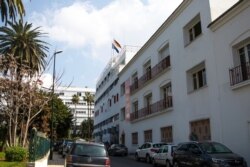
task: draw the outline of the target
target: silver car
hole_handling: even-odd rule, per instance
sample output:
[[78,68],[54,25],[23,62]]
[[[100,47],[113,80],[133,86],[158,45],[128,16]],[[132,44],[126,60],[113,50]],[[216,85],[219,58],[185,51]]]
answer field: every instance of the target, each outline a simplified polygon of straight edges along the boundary
[[65,166],[64,167],[105,167],[110,167],[110,160],[107,152],[104,145],[103,144],[88,142],[76,142],[71,145],[71,148],[69,152],[66,156],[65,162]]
[[173,153],[175,150],[177,146],[172,144],[167,144],[169,145],[165,145],[161,146],[157,153],[154,154],[152,158],[152,162],[154,166],[161,165],[165,165],[163,166],[169,167],[173,166]]

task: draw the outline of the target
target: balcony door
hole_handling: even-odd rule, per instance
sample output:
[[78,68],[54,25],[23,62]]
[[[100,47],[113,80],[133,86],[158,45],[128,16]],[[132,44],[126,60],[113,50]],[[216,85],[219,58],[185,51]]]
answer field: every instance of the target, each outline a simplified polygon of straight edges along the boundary
[[245,80],[250,79],[250,64],[249,66],[250,58],[250,43],[238,49],[239,59],[240,57],[240,63],[242,75],[242,80]]

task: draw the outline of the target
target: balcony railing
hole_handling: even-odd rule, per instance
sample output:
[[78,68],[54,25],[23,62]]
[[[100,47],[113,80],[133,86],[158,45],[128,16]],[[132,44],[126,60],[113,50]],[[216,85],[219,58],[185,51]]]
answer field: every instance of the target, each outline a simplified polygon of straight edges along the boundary
[[143,108],[130,114],[130,120],[133,121],[150,115],[161,111],[165,109],[169,108],[173,106],[172,100],[172,96],[169,96],[165,99],[163,99],[146,107]]
[[135,82],[130,86],[130,89],[131,93],[132,93],[138,89],[142,87],[150,80],[154,78],[164,70],[168,67],[170,66],[170,56],[168,56],[161,61],[149,71],[148,71]]
[[232,86],[247,80],[250,80],[250,63],[248,62],[242,65],[237,66],[229,70],[230,80],[230,82],[231,86]]

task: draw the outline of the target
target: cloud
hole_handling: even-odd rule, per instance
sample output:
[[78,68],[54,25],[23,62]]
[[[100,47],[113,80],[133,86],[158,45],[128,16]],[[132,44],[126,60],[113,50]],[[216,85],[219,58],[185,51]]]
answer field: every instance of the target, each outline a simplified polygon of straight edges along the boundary
[[139,0],[116,0],[101,8],[96,8],[93,3],[93,1],[86,1],[84,2],[76,1],[69,6],[61,7],[62,8],[48,10],[43,13],[33,13],[32,18],[33,22],[41,26],[45,32],[48,32],[51,40],[64,45],[64,48],[71,49],[88,49],[90,56],[97,58],[103,58],[103,54],[110,56],[111,42],[115,37],[121,44],[134,45],[143,45],[155,31],[179,4],[180,4],[181,0],[170,1],[162,0],[149,0],[145,3]]
[[112,40],[115,39],[122,45],[142,46],[153,34],[181,2],[183,0],[173,0],[175,1],[166,0],[105,0],[106,5],[103,0],[101,4],[94,4],[101,1],[89,0],[72,0],[58,1],[60,0],[50,1],[48,6],[44,5],[43,0],[40,0],[42,9],[36,2],[36,9],[35,11],[32,4],[28,19],[36,27],[40,26],[42,31],[48,33],[49,38],[47,42],[51,44],[51,50],[63,50],[63,52],[57,60],[57,71],[65,71],[62,80],[62,84],[71,83],[76,86],[82,85],[83,86],[95,87],[96,81],[99,77],[113,53],[111,46]]

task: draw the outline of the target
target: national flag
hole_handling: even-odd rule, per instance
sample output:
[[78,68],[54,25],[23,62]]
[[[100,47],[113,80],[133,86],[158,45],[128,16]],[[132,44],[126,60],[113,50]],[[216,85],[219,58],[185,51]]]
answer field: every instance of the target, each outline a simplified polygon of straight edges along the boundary
[[114,49],[118,54],[119,52],[119,51],[117,47],[116,47],[114,43],[112,43],[112,49]]
[[117,42],[114,38],[113,42],[115,46],[121,48],[121,46],[119,42]]

